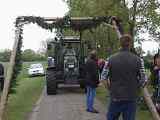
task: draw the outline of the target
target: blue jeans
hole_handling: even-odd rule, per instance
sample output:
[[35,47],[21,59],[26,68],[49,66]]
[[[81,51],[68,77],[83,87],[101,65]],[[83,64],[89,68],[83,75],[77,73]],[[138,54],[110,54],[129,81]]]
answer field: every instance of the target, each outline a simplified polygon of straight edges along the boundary
[[87,110],[91,111],[95,108],[93,108],[94,103],[94,99],[96,95],[96,88],[93,88],[89,86],[85,87],[87,88],[86,99],[86,104],[87,102],[86,106],[87,104]]
[[107,120],[118,120],[121,114],[122,114],[123,120],[135,120],[136,110],[136,101],[111,101],[109,107],[107,115]]

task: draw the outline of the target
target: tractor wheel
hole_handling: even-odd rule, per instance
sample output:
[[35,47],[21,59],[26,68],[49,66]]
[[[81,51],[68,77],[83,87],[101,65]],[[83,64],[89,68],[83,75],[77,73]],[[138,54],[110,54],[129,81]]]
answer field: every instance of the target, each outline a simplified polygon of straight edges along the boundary
[[46,79],[47,93],[49,95],[53,95],[57,94],[57,90],[58,86],[56,80],[56,72],[51,70],[47,70]]

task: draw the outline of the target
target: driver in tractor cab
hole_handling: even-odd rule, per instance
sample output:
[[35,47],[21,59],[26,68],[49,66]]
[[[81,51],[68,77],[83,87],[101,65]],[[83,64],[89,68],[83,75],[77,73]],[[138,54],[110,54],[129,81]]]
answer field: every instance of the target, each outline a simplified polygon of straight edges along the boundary
[[64,55],[68,54],[69,53],[74,54],[75,52],[71,44],[72,43],[68,43],[66,46],[66,49],[64,49]]
[[67,49],[72,49],[72,46],[70,42],[67,47]]

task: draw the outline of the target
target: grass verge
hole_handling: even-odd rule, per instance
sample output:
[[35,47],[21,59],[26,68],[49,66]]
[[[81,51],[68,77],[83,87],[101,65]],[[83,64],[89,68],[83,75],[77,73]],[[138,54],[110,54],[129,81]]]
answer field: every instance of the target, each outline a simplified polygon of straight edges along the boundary
[[[97,87],[97,97],[105,106],[106,104],[106,108],[107,108],[109,100],[109,95],[107,90],[103,87],[99,87],[98,89]],[[144,110],[140,109],[139,105],[138,107],[136,116],[136,120],[153,120],[150,112],[148,111],[150,110]]]
[[26,63],[24,64],[23,65],[23,69],[19,75],[17,79],[19,81],[17,82],[18,86],[16,88],[16,93],[9,96],[7,107],[5,115],[5,120],[27,120],[25,119],[29,116],[28,115],[32,110],[34,106],[34,105],[39,98],[41,93],[44,86],[44,77],[28,77],[27,73],[27,69],[26,69],[29,65],[31,63]]

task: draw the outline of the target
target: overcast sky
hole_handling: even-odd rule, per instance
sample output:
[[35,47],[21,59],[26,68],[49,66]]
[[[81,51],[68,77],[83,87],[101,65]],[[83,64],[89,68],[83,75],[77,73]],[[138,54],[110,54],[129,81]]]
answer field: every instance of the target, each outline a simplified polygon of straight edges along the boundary
[[[11,48],[13,47],[14,37],[14,26],[15,18],[18,16],[27,16],[34,15],[32,16],[51,17],[57,17],[64,16],[64,15],[68,10],[67,5],[63,2],[60,0],[3,0],[1,1],[0,2],[0,13],[1,17],[0,28],[0,49]],[[24,26],[24,33],[23,38],[24,36],[23,43],[23,49],[25,49],[30,48],[35,50],[39,49],[40,45],[40,41],[45,40],[50,37],[54,34],[49,31],[42,29],[36,25],[32,24],[31,24],[29,25]]]
[[[0,2],[0,13],[1,17],[0,24],[0,49],[4,49],[7,48],[11,49],[13,47],[14,37],[14,26],[15,18],[18,16],[29,16],[31,15],[45,17],[57,17],[64,16],[65,14],[68,10],[67,5],[61,0],[3,0],[1,1]],[[46,40],[47,38],[52,37],[55,35],[49,31],[42,29],[36,25],[30,24],[31,25],[26,25],[24,28],[24,33],[23,38],[24,36],[23,43],[23,49],[28,49],[28,48],[32,49],[37,50],[40,48],[40,43],[42,40]],[[157,50],[158,46],[157,44],[149,42],[147,42],[143,44],[143,48],[145,51],[149,50],[153,50],[153,49]]]

